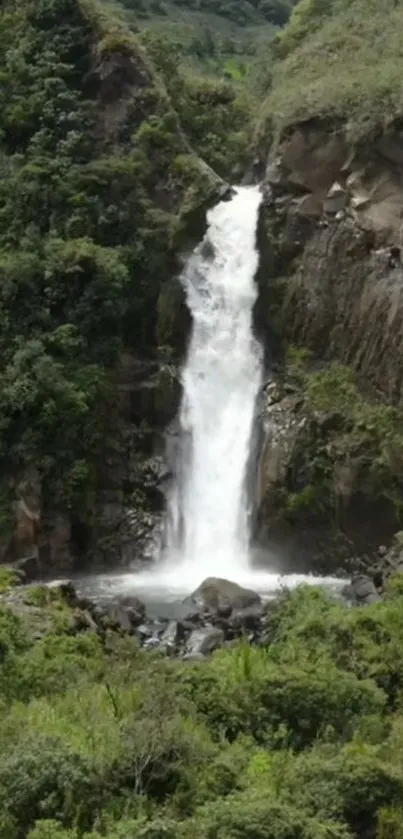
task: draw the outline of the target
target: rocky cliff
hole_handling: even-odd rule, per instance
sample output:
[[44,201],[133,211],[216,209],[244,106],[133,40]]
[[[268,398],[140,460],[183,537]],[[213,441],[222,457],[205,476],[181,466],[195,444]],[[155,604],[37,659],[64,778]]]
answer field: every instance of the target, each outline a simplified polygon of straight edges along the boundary
[[[280,524],[293,519],[298,506],[298,528],[293,539],[301,548],[299,533],[304,526],[317,550],[324,537],[323,553],[329,552],[329,536],[337,542],[336,556],[344,541],[344,554],[369,550],[390,537],[400,524],[400,502],[402,487],[402,417],[400,410],[403,383],[401,223],[403,207],[401,164],[403,157],[403,135],[397,122],[367,144],[351,144],[344,125],[312,119],[289,128],[269,157],[264,178],[265,197],[260,224],[262,263],[259,281],[268,334],[279,336],[276,347],[297,346],[310,352],[307,378],[291,382],[291,396],[268,401],[266,412],[267,442],[262,462],[263,487],[260,514],[273,538],[278,526],[273,499],[273,485],[282,493]],[[335,361],[339,363],[328,378],[326,402],[319,405],[312,385],[318,370]],[[379,444],[369,439],[378,423],[384,446],[390,444],[389,455],[384,450],[379,467]],[[340,379],[345,373],[350,384],[340,401]],[[382,424],[379,411],[393,419],[394,427]],[[386,482],[381,486],[374,476],[377,467]],[[368,410],[372,417],[370,429],[366,417]],[[285,363],[286,381],[291,366]],[[281,438],[275,444],[277,428]],[[354,417],[349,409],[356,404]]]
[[402,271],[401,262],[403,195],[401,164],[403,160],[403,135],[396,125],[370,145],[355,148],[347,143],[342,127],[328,126],[312,121],[294,127],[282,141],[268,164],[265,179],[266,190],[265,225],[272,251],[274,276],[288,277],[282,305],[281,325],[290,341],[307,345],[321,358],[336,358],[351,366],[387,398],[396,402],[400,400],[402,389]]
[[308,2],[297,4],[290,21],[272,48],[268,90],[256,134],[257,157],[263,172],[264,200],[259,229],[261,255],[260,294],[256,320],[279,363],[279,375],[268,389],[263,421],[267,436],[258,488],[260,526],[266,534],[291,525],[291,537],[297,555],[309,530],[316,555],[334,555],[334,540],[345,555],[369,553],[401,527],[403,395],[402,294],[403,127],[400,88],[402,61],[399,44],[403,30],[403,5],[400,0]]

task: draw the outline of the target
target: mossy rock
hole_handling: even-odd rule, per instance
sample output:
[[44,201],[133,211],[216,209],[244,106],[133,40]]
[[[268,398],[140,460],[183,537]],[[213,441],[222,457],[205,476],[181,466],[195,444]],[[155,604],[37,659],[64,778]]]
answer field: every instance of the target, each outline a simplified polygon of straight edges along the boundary
[[187,306],[185,290],[179,278],[175,277],[166,282],[162,287],[158,298],[157,307],[157,340],[160,347],[171,351],[174,357],[183,357],[187,345],[191,324],[191,317]]

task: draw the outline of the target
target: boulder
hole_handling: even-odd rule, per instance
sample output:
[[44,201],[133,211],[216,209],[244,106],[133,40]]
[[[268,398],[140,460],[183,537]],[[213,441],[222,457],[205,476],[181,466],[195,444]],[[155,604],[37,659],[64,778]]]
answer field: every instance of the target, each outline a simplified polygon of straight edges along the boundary
[[138,598],[134,596],[126,596],[119,599],[119,605],[125,608],[130,617],[131,625],[137,627],[143,623],[146,613],[145,604]]
[[245,609],[250,606],[256,605],[261,603],[261,598],[256,592],[242,587],[234,582],[225,579],[210,577],[203,581],[201,584],[185,602],[190,606],[192,604],[211,613],[219,614],[222,616],[228,616],[235,610]]
[[161,641],[159,637],[155,635],[150,636],[152,637],[147,638],[144,642],[144,649],[150,650],[157,649],[161,646]]
[[132,625],[129,612],[130,611],[123,606],[118,604],[112,604],[105,607],[104,614],[104,619],[103,623],[107,624],[111,627],[123,630],[125,632],[130,633],[132,630]]
[[101,624],[120,629],[128,633],[132,633],[134,629],[141,629],[145,616],[145,608],[143,603],[135,598],[126,598],[115,602],[105,603],[102,607],[102,613]]
[[61,579],[47,583],[47,588],[52,591],[69,606],[73,608],[78,606],[80,602],[76,589],[72,581],[68,579],[59,580]]
[[187,661],[194,662],[201,661],[205,660],[205,656],[201,653],[196,652],[194,653],[186,653],[183,657],[183,661]]
[[224,642],[224,633],[221,629],[214,627],[206,627],[201,629],[195,630],[191,633],[187,643],[187,657],[191,656],[208,655],[221,646]]
[[74,634],[84,631],[91,631],[95,633],[99,633],[99,628],[96,622],[90,612],[80,609],[76,609],[70,625],[70,631]]
[[233,613],[229,622],[229,628],[233,630],[237,633],[247,631],[255,631],[260,628],[264,611],[262,604],[258,603],[236,611]]
[[343,589],[343,596],[355,605],[369,605],[380,600],[380,596],[372,579],[365,575],[359,575],[353,579],[350,584]]
[[141,642],[144,642],[145,639],[153,636],[153,629],[152,624],[146,624],[144,623],[137,627],[135,633]]
[[24,582],[29,583],[38,579],[39,573],[38,554],[32,554],[32,555],[22,558],[13,563],[12,567],[17,573],[22,575]]
[[169,622],[169,623],[161,637],[161,642],[167,649],[174,650],[177,646],[180,640],[181,633],[180,629],[180,625],[177,621],[173,620]]
[[331,214],[336,214],[345,208],[348,200],[348,195],[344,188],[337,182],[334,182],[328,192],[324,204],[324,212]]

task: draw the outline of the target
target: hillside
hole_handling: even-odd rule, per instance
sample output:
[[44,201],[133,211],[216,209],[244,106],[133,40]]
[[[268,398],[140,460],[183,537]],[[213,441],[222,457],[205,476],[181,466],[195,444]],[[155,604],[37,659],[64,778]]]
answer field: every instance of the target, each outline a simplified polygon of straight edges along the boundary
[[369,134],[380,130],[396,118],[401,117],[403,102],[401,93],[403,5],[399,0],[384,0],[380,2],[360,0],[302,0],[296,8],[288,25],[277,38],[271,53],[272,85],[263,110],[268,122],[277,133],[295,122],[313,118],[342,120],[346,123],[348,136],[353,140],[368,139]]
[[[265,203],[260,234],[263,258],[261,284],[262,317],[287,355],[299,359],[299,382],[310,423],[302,435],[296,432],[302,406],[281,401],[277,407],[278,421],[291,429],[282,457],[281,473],[263,490],[263,528],[275,519],[281,531],[285,519],[293,522],[293,539],[300,550],[305,532],[309,550],[326,557],[358,553],[368,557],[400,527],[403,484],[402,434],[403,355],[402,236],[403,200],[402,69],[403,3],[381,2],[301,0],[284,31],[275,39],[270,52],[271,82],[255,136],[264,171]],[[318,366],[326,370],[318,377]]]
[[225,0],[219,3],[208,0],[122,0],[121,4],[127,21],[138,31],[148,31],[161,36],[177,45],[181,54],[181,62],[185,67],[205,73],[224,74],[237,80],[242,79],[249,71],[255,60],[256,54],[266,49],[279,27],[284,26],[290,15],[294,0],[265,0],[254,2],[247,0]]
[[[170,358],[170,333],[180,299],[165,292],[179,270],[178,254],[188,235],[200,236],[206,203],[217,198],[226,185],[192,150],[162,82],[134,34],[95,4],[79,0],[10,0],[2,6],[0,25],[1,106],[0,111],[0,228],[1,324],[0,403],[1,513],[3,558],[34,555],[42,566],[71,564],[71,551],[91,548],[95,523],[102,532],[103,510],[109,510],[106,531],[113,534],[124,516],[122,484],[129,498],[135,490],[134,478],[127,474],[128,450],[136,458],[151,436],[136,431],[136,424],[147,420],[126,405],[130,391],[151,375],[155,390],[159,360],[158,345],[164,344],[164,359]],[[105,461],[122,456],[121,479],[108,477]],[[130,374],[118,371],[129,364]]]

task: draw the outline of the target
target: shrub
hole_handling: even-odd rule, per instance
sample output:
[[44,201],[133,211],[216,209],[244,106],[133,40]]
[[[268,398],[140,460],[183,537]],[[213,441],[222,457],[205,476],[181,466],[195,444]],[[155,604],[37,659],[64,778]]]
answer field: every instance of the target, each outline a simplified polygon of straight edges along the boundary
[[241,645],[229,652],[225,651],[216,654],[208,674],[197,668],[187,678],[191,685],[193,699],[216,735],[221,732],[231,739],[242,733],[252,734],[258,741],[287,744],[296,749],[304,748],[327,730],[332,730],[335,738],[349,739],[362,716],[381,713],[385,705],[385,695],[369,680],[357,679],[355,675],[338,669],[328,657],[311,663],[302,660],[299,664],[277,664],[272,660],[269,652]]
[[37,821],[33,829],[28,832],[27,839],[79,839],[77,830],[73,829],[67,829],[62,826],[61,823],[54,820],[41,820]]
[[4,592],[4,591],[17,585],[21,582],[21,579],[17,572],[10,568],[0,567],[0,593]]
[[192,825],[192,835],[197,839],[203,839],[207,836],[212,839],[242,839],[246,836],[250,839],[307,839],[318,839],[324,835],[329,839],[348,839],[349,834],[347,829],[342,823],[316,820],[290,803],[283,803],[274,800],[263,791],[257,791],[248,791],[209,803],[198,810]]
[[15,746],[11,753],[0,755],[0,806],[2,813],[14,819],[18,827],[15,839],[24,839],[27,831],[39,818],[59,819],[64,826],[75,824],[82,828],[87,828],[91,825],[94,815],[102,802],[97,780],[87,763],[58,740],[38,736],[34,741],[26,740]]

